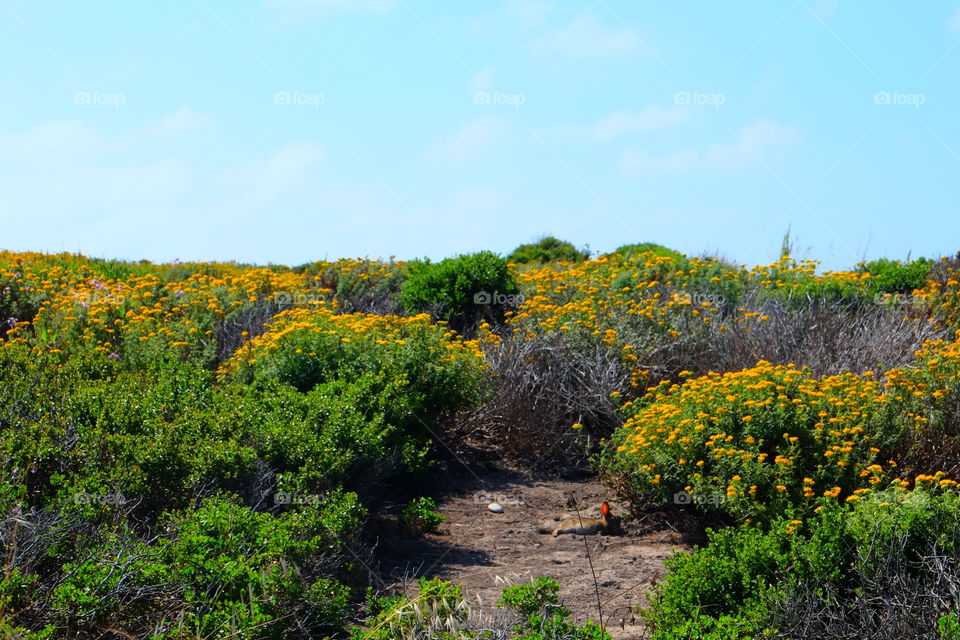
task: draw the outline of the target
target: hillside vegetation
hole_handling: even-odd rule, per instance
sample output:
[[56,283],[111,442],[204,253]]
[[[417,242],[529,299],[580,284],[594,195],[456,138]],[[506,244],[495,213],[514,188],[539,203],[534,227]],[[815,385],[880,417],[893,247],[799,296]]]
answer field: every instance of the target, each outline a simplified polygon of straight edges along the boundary
[[[477,442],[512,461],[536,459],[549,467],[594,469],[636,509],[694,516],[709,524],[708,542],[695,553],[677,555],[643,611],[654,638],[960,638],[960,496],[960,259],[867,262],[841,272],[818,272],[816,263],[789,259],[751,268],[708,257],[689,257],[648,242],[590,258],[568,243],[550,239],[518,248],[511,260],[486,252],[430,263],[342,259],[290,267],[211,263],[119,262],[74,255],[0,252],[0,558],[0,630],[5,637],[268,638],[604,638],[598,624],[572,625],[549,579],[505,590],[501,604],[513,622],[496,629],[477,621],[456,585],[423,579],[418,599],[371,592],[369,507],[397,479],[426,473],[442,452]],[[429,528],[443,520],[426,495],[403,514]]]

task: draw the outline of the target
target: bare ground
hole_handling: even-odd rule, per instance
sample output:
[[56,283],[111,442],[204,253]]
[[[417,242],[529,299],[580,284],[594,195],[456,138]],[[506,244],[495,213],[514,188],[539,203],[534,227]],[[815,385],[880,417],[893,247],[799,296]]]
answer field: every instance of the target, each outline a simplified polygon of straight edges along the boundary
[[[677,550],[690,550],[689,542],[660,518],[654,526],[649,518],[625,517],[622,536],[595,535],[591,536],[542,534],[537,530],[575,512],[574,503],[584,517],[597,517],[603,500],[610,502],[614,514],[625,514],[627,507],[593,475],[574,478],[535,478],[497,464],[452,464],[434,473],[389,507],[392,513],[410,495],[428,495],[436,498],[439,512],[447,516],[438,534],[418,534],[399,529],[393,517],[381,515],[379,538],[375,555],[383,585],[388,591],[404,590],[414,594],[416,576],[439,577],[463,584],[466,597],[492,610],[504,585],[525,583],[540,575],[552,577],[561,585],[561,596],[577,621],[598,620],[598,585],[605,625],[616,640],[644,637],[643,627],[634,612],[645,599],[645,591],[664,574],[663,560]],[[506,510],[501,515],[490,512],[487,504],[496,499]]]

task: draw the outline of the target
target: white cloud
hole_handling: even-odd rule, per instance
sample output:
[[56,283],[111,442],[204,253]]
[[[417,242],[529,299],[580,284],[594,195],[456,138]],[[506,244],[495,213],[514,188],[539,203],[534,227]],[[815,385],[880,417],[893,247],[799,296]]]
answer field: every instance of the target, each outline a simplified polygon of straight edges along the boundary
[[634,53],[642,46],[642,41],[635,31],[627,26],[611,26],[599,22],[588,15],[579,18],[564,28],[534,41],[534,50],[536,55],[543,56],[555,54],[573,58],[608,59],[625,57]]
[[191,255],[232,255],[229,244],[243,229],[234,227],[237,220],[247,223],[246,236],[251,236],[248,225],[289,205],[303,204],[321,189],[324,149],[311,142],[293,142],[259,158],[233,166],[199,166],[185,158],[182,143],[193,139],[189,135],[209,123],[209,119],[186,107],[135,128],[113,134],[81,122],[49,122],[23,130],[0,130],[0,218],[4,225],[4,245],[14,249],[106,251],[113,255],[162,259]]
[[316,169],[326,158],[326,151],[318,144],[306,142],[295,142],[287,145],[269,154],[266,158],[245,163],[225,175],[222,181],[230,192],[244,194],[243,198],[249,206],[251,200],[257,203],[274,202],[309,185],[316,174]]
[[175,111],[163,117],[149,128],[149,134],[160,138],[175,137],[201,129],[209,127],[213,121],[212,117],[195,111],[188,106],[184,105]]
[[773,121],[759,121],[743,127],[735,142],[728,144],[717,144],[704,148],[694,148],[681,150],[661,156],[651,156],[646,151],[630,150],[623,153],[620,159],[620,166],[625,171],[641,173],[679,173],[691,171],[707,171],[720,172],[739,171],[761,162],[767,162],[770,156],[778,150],[790,147],[797,143],[800,138],[798,132]]
[[470,85],[470,90],[472,94],[480,91],[488,91],[493,89],[493,83],[496,72],[494,68],[490,67],[486,67],[471,78]]
[[956,34],[960,34],[960,6],[947,21],[947,27],[950,32]]
[[691,114],[689,110],[681,107],[673,107],[665,108],[658,105],[651,105],[640,110],[618,110],[588,125],[563,125],[550,131],[555,136],[570,139],[592,141],[607,141],[643,132],[667,130],[689,119]]
[[428,157],[434,161],[448,160],[457,161],[464,161],[472,158],[487,150],[503,137],[509,128],[507,123],[500,118],[492,117],[481,117],[468,122],[451,135],[447,136],[430,146],[427,152]]

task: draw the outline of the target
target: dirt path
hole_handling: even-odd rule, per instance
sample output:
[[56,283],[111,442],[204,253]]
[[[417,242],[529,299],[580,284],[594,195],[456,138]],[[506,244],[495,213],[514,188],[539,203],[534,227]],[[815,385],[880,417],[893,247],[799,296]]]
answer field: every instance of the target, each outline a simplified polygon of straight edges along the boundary
[[[609,500],[614,514],[620,514],[627,506],[616,501],[611,491],[593,477],[573,480],[532,480],[521,473],[498,467],[453,467],[434,477],[444,477],[443,482],[418,488],[438,501],[438,510],[447,517],[439,534],[414,535],[396,532],[381,538],[377,552],[381,574],[391,587],[411,586],[411,579],[420,576],[436,576],[463,584],[466,597],[492,608],[504,585],[524,583],[544,574],[560,582],[562,598],[577,620],[597,619],[597,597],[589,559],[597,576],[606,625],[615,639],[641,638],[644,630],[632,612],[636,605],[643,602],[646,589],[664,574],[663,559],[677,550],[690,549],[681,536],[668,529],[644,534],[642,524],[629,520],[624,523],[625,536],[586,536],[564,535],[556,537],[538,532],[539,527],[574,512],[569,508],[574,498],[584,517],[598,517],[600,502]],[[487,505],[495,499],[506,509],[502,514],[490,513]]]

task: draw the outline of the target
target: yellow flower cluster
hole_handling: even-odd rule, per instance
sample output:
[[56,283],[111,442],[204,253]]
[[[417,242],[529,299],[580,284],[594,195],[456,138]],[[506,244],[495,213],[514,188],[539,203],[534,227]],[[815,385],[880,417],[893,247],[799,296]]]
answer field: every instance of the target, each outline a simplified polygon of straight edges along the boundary
[[281,312],[272,318],[265,333],[244,343],[218,370],[221,379],[253,367],[262,359],[269,359],[271,354],[292,349],[299,356],[306,358],[329,357],[329,353],[303,350],[300,344],[319,344],[313,340],[302,340],[311,336],[329,336],[342,346],[348,345],[357,352],[382,353],[386,350],[423,347],[432,352],[437,351],[436,355],[439,362],[469,361],[478,366],[485,366],[480,340],[465,340],[453,331],[433,323],[429,314],[410,316],[380,315],[358,313],[338,314],[328,305],[320,305],[313,309],[295,309]]
[[896,434],[897,398],[872,375],[845,374],[816,379],[805,369],[760,362],[756,367],[739,372],[715,373],[678,384],[662,383],[649,392],[643,401],[628,408],[624,426],[616,438],[615,467],[641,485],[659,485],[651,490],[667,497],[675,491],[726,496],[724,508],[733,513],[752,515],[764,509],[757,501],[770,505],[814,500],[819,497],[852,499],[880,484],[890,484],[895,461],[880,460],[881,446],[889,445]]
[[[168,350],[182,357],[212,355],[216,352],[216,328],[246,309],[260,306],[275,310],[286,308],[310,308],[325,304],[338,307],[333,288],[338,284],[384,282],[395,275],[400,264],[356,259],[316,263],[297,269],[246,266],[233,263],[109,264],[75,255],[0,252],[0,294],[34,301],[38,312],[31,322],[17,317],[15,326],[7,333],[7,342],[30,343],[34,349],[55,352],[88,348],[104,355],[142,353],[149,357]],[[120,277],[104,275],[118,270]]]

